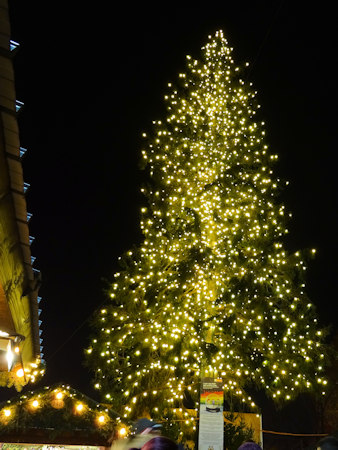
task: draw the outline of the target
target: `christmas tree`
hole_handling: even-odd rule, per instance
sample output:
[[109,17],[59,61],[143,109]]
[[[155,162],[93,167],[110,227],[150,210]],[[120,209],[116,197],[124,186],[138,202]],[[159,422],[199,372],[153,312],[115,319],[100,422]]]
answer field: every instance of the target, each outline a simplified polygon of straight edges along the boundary
[[[254,403],[247,391],[250,386],[261,388],[278,401],[292,399],[300,392],[319,388],[323,391],[325,382],[320,375],[324,361],[323,331],[318,328],[314,309],[305,292],[304,277],[306,267],[302,252],[291,253],[285,247],[286,224],[290,216],[277,200],[282,183],[273,174],[272,167],[278,157],[269,151],[265,140],[264,123],[255,118],[259,106],[252,85],[244,81],[243,70],[234,64],[231,50],[221,31],[210,37],[198,61],[187,55],[187,71],[179,75],[176,89],[169,83],[169,93],[165,97],[168,113],[165,121],[155,121],[152,136],[146,136],[142,156],[150,176],[149,186],[142,189],[147,199],[147,207],[142,208],[141,228],[144,236],[143,245],[126,253],[121,259],[121,271],[117,273],[111,287],[111,298],[106,307],[97,312],[93,321],[95,337],[87,350],[87,360],[95,375],[95,386],[123,417],[132,419],[147,414],[156,419],[181,412],[182,402],[187,395],[198,402],[199,379],[207,373],[223,378],[225,395],[253,407]],[[190,420],[187,411],[182,417]]]

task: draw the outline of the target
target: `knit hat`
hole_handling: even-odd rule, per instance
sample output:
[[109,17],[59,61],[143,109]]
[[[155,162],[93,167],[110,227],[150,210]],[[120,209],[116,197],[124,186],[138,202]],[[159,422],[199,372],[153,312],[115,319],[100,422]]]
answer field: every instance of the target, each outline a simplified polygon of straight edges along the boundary
[[249,441],[244,443],[237,449],[240,450],[262,450],[260,446],[257,444],[253,442],[249,442]]

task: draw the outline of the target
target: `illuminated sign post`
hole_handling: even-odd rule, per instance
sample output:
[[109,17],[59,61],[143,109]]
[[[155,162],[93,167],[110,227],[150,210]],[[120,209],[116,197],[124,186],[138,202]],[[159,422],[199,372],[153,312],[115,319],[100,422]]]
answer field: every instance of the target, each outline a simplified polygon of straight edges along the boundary
[[206,377],[201,380],[200,406],[199,423],[199,439],[198,446],[199,450],[223,450],[224,430],[223,403],[224,403],[223,398],[224,397],[222,380],[217,378]]

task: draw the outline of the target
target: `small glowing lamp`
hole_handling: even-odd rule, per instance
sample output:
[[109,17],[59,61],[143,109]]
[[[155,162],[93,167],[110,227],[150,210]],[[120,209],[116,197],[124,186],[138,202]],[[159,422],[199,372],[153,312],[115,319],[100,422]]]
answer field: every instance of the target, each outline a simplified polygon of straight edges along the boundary
[[127,431],[125,427],[123,427],[119,429],[118,432],[118,433],[120,437],[124,437],[126,435]]
[[104,415],[100,415],[97,420],[99,424],[99,425],[103,425],[105,422],[105,417]]
[[36,408],[39,406],[39,401],[38,400],[34,400],[32,403],[32,405],[35,409]]
[[24,376],[24,372],[22,368],[18,369],[16,373],[17,377],[22,378]]
[[61,398],[62,400],[63,396],[62,392],[57,392],[56,397],[56,399],[60,400]]
[[84,408],[84,405],[81,403],[80,403],[76,405],[76,409],[78,412],[82,412]]
[[11,411],[9,409],[5,409],[4,412],[5,417],[9,417],[11,415]]

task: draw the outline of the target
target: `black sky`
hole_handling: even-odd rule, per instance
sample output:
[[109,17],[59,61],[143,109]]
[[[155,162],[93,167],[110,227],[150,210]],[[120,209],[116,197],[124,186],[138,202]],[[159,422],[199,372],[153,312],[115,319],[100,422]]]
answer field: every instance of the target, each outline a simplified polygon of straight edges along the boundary
[[282,200],[293,214],[289,241],[292,248],[317,248],[318,254],[309,271],[307,291],[318,309],[321,323],[338,325],[336,316],[337,196],[336,155],[337,149],[337,74],[335,69],[337,49],[336,16],[331,2],[256,1],[158,2],[156,6],[146,2],[135,5],[130,2],[111,8],[111,2],[58,2],[54,0],[29,2],[9,0],[13,39],[21,44],[15,63],[17,99],[26,103],[19,119],[21,146],[29,148],[23,163],[25,181],[32,183],[27,197],[28,211],[34,214],[29,228],[36,239],[31,251],[36,258],[35,267],[41,270],[43,283],[41,289],[42,333],[47,372],[42,384],[53,384],[61,380],[94,397],[89,374],[82,365],[84,349],[88,342],[88,318],[106,299],[103,290],[117,268],[117,257],[139,240],[138,217],[143,200],[139,193],[143,175],[138,168],[142,132],[151,130],[151,122],[164,116],[163,96],[168,82],[175,80],[178,73],[184,71],[185,55],[199,56],[199,49],[216,30],[223,29],[231,46],[237,63],[249,61],[251,66],[250,78],[257,90],[265,121],[269,147],[281,157],[275,172],[291,182]]

